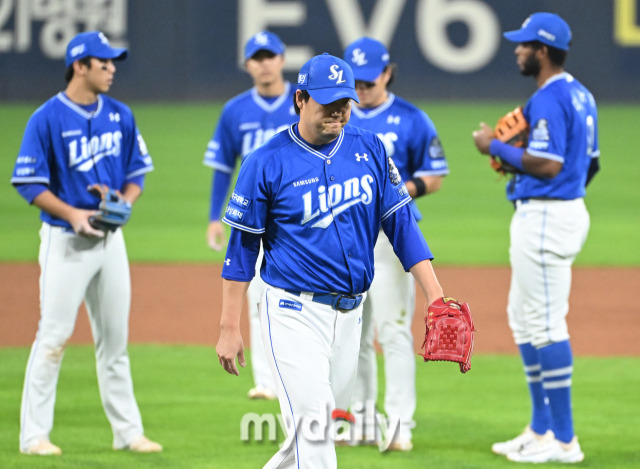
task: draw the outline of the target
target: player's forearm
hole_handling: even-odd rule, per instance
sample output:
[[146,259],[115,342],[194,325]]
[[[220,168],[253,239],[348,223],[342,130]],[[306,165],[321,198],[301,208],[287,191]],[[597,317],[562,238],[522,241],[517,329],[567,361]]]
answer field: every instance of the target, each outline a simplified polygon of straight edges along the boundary
[[74,213],[77,209],[63,201],[55,195],[50,190],[46,190],[35,197],[32,204],[53,216],[71,223],[74,217]]
[[221,329],[239,329],[241,313],[249,283],[250,282],[241,282],[229,280],[222,278],[222,308],[220,324]]
[[411,179],[405,183],[410,196],[414,199],[418,198],[424,195],[435,193],[440,189],[443,177],[441,176],[422,176]]
[[139,198],[142,193],[142,189],[139,185],[132,183],[127,183],[124,188],[122,194],[123,199],[131,204],[132,204]]
[[424,260],[414,265],[410,270],[411,273],[422,290],[426,298],[428,304],[430,304],[437,299],[444,296],[443,290],[438,281],[431,264],[430,260]]

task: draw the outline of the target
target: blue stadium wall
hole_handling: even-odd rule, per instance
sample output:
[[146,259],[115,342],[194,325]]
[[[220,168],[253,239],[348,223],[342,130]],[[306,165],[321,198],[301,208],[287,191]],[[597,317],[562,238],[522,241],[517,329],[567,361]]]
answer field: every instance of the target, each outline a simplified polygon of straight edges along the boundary
[[156,100],[185,101],[226,99],[250,86],[250,79],[242,69],[242,45],[247,37],[264,28],[278,33],[287,46],[287,78],[295,82],[297,68],[311,56],[324,52],[340,56],[347,43],[363,35],[374,36],[388,45],[392,61],[398,64],[398,75],[392,89],[410,99],[523,99],[535,89],[534,80],[520,77],[515,64],[514,45],[502,39],[501,32],[517,28],[529,14],[536,11],[549,11],[561,14],[572,27],[574,41],[565,67],[591,89],[599,101],[636,101],[640,99],[640,33],[639,0],[241,0],[96,0],[79,2],[64,0],[0,0],[0,101],[44,100],[64,87],[64,53],[66,42],[79,31],[100,29],[110,37],[113,45],[130,47],[129,59],[119,64],[117,78],[111,94],[121,99],[144,101]]

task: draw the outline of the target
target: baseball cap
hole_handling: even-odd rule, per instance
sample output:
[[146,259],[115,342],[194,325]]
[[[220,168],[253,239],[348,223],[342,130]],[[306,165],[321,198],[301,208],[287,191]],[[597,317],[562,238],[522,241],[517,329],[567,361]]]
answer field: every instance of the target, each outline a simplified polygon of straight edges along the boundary
[[346,49],[344,55],[344,60],[351,66],[355,80],[373,82],[384,70],[389,63],[389,54],[387,49],[380,41],[367,37],[363,37],[351,43]]
[[283,54],[285,50],[285,46],[277,35],[271,32],[263,31],[257,33],[248,40],[245,46],[244,56],[246,61],[260,50],[266,50],[277,55]]
[[568,50],[572,39],[572,34],[569,25],[559,16],[553,13],[539,12],[531,15],[524,21],[520,29],[503,33],[503,36],[510,41],[519,43],[533,41],[539,41],[549,46],[564,50]]
[[312,98],[320,104],[324,105],[345,98],[350,98],[359,103],[358,95],[355,90],[355,83],[351,67],[344,60],[325,53],[324,54],[313,57],[304,64],[301,68],[298,75],[298,89],[308,91]]
[[112,48],[108,39],[102,32],[96,31],[90,31],[77,34],[69,43],[67,47],[65,61],[67,67],[75,61],[87,57],[95,57],[101,59],[106,59],[121,60],[127,57],[128,51],[126,48]]

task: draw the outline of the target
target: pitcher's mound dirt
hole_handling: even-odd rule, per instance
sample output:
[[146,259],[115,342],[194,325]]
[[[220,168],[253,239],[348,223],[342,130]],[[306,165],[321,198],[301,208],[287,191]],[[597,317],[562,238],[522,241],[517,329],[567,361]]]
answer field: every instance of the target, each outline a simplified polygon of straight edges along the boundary
[[[131,268],[133,292],[130,325],[130,343],[162,343],[215,345],[219,332],[219,317],[221,301],[221,265],[145,265],[133,264]],[[640,303],[629,300],[640,284],[640,269],[590,268],[573,268],[573,284],[568,321],[573,350],[576,354],[593,356],[640,355]],[[518,353],[507,324],[506,309],[510,273],[508,268],[494,267],[436,267],[436,272],[446,294],[470,304],[477,330],[475,345],[475,353]],[[34,339],[39,317],[38,265],[32,264],[0,264],[0,320],[0,346],[29,346]],[[72,343],[92,344],[90,328],[85,309],[81,307]],[[416,351],[421,347],[424,334],[422,310],[425,299],[419,291],[413,325]],[[246,315],[242,319],[244,343],[249,345],[248,322]]]

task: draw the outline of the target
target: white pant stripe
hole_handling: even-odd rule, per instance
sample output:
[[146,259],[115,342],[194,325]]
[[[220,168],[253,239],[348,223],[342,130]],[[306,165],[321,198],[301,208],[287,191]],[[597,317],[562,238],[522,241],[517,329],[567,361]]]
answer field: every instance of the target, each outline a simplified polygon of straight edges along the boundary
[[553,381],[549,382],[545,381],[543,383],[543,388],[546,389],[556,389],[560,388],[571,387],[572,381],[570,377],[569,379],[557,381]]
[[573,369],[572,365],[568,367],[562,368],[546,371],[542,371],[542,377],[544,378],[548,378],[561,376],[568,375],[572,374],[573,370]]

